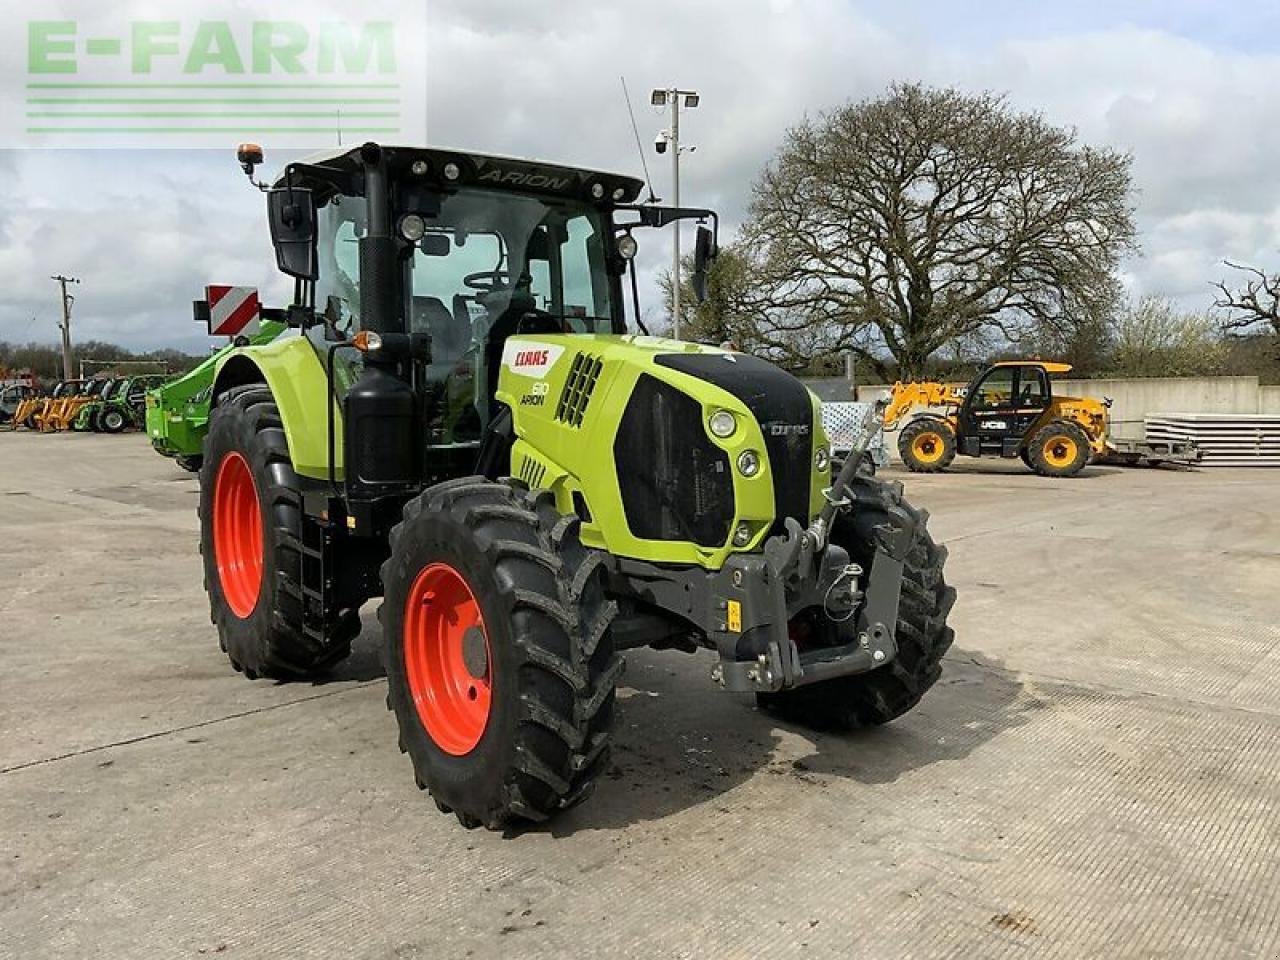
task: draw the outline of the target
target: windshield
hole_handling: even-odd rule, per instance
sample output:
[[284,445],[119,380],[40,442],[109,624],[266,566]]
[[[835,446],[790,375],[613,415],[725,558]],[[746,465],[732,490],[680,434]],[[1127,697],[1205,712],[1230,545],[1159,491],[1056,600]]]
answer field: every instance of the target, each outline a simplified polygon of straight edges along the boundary
[[[440,349],[456,354],[463,344],[482,342],[490,326],[506,311],[536,314],[544,326],[549,318],[564,333],[613,333],[613,313],[606,259],[607,229],[599,212],[586,205],[490,190],[469,189],[433,198],[440,204],[437,212],[423,214],[427,232],[407,261],[406,296],[411,329],[438,334]],[[359,327],[359,275],[358,240],[365,232],[363,201],[338,197],[322,209],[318,249],[320,265],[316,302],[341,327]],[[451,314],[452,321],[446,324],[442,310]],[[536,321],[520,317],[526,327]]]
[[[607,268],[608,226],[600,211],[581,203],[490,190],[464,189],[446,194],[419,195],[412,209],[398,212],[397,219],[412,211],[425,220],[424,237],[403,255],[404,309],[410,331],[431,335],[431,361],[422,372],[428,386],[428,441],[433,444],[476,444],[496,386],[501,344],[515,333],[614,333],[611,279]],[[338,197],[321,209],[318,248],[319,273],[315,303],[332,333],[348,336],[360,327],[359,239],[366,232],[365,205],[362,199]]]

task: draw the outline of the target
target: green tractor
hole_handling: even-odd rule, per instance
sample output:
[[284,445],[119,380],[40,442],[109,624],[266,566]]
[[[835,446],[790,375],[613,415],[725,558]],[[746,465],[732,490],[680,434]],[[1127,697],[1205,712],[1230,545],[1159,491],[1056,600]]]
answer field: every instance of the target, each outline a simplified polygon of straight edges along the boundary
[[203,440],[208,426],[211,389],[215,373],[222,358],[237,346],[269,344],[287,330],[286,324],[280,320],[264,319],[258,332],[241,343],[230,343],[211,355],[186,374],[166,381],[148,390],[145,397],[143,419],[145,429],[155,451],[165,457],[173,458],[181,468],[196,473],[202,465]]
[[[857,474],[857,449],[834,479],[817,398],[794,378],[761,359],[717,348],[627,333],[624,310],[629,289],[636,321],[635,233],[684,219],[717,222],[712,211],[635,204],[642,181],[608,173],[458,152],[365,144],[291,164],[265,193],[278,266],[295,279],[294,301],[284,314],[301,335],[231,350],[218,357],[200,477],[201,548],[213,622],[231,664],[250,678],[306,678],[346,658],[360,629],[360,605],[377,596],[388,698],[418,785],[467,828],[544,820],[586,798],[606,764],[623,649],[645,646],[717,653],[711,683],[756,695],[759,705],[788,721],[831,730],[884,724],[912,709],[936,680],[953,634],[945,622],[955,594],[943,579],[944,554],[897,486]],[[697,231],[695,285],[701,290],[717,238],[705,225]],[[246,144],[238,157],[251,178],[262,151]]]
[[142,428],[145,420],[145,401],[148,391],[164,383],[168,378],[161,374],[136,375],[115,380],[109,389],[98,399],[82,408],[77,415],[74,426],[75,430],[109,433],[120,433],[129,428]]

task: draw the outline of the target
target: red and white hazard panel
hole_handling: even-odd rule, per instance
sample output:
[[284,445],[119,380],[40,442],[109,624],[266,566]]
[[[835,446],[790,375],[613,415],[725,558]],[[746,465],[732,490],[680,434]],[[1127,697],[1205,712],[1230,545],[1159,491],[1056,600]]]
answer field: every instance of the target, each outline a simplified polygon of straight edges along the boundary
[[257,289],[253,287],[243,287],[220,285],[208,285],[206,289],[206,297],[209,307],[209,335],[214,336],[251,336],[258,332],[260,320],[260,303]]

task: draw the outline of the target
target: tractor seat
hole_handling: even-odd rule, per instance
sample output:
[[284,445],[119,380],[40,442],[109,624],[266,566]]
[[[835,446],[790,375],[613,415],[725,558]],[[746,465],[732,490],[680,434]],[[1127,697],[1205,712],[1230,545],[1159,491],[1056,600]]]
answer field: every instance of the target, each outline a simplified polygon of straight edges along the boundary
[[425,332],[430,335],[432,362],[426,367],[426,376],[433,381],[444,381],[471,346],[471,332],[469,318],[461,321],[456,313],[449,310],[441,299],[431,296],[413,296],[412,301],[412,332]]

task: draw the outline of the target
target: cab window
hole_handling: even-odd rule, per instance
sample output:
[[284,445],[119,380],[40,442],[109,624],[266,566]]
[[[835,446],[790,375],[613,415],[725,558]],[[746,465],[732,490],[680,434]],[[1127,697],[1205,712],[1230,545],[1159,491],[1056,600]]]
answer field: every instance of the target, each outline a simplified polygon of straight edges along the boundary
[[1043,408],[1047,401],[1048,394],[1044,371],[1036,367],[1024,367],[1019,370],[1018,400],[1017,406],[1027,408]]
[[1014,393],[1014,379],[1015,369],[1011,367],[998,367],[990,372],[975,388],[971,406],[976,410],[987,410],[1010,407]]

